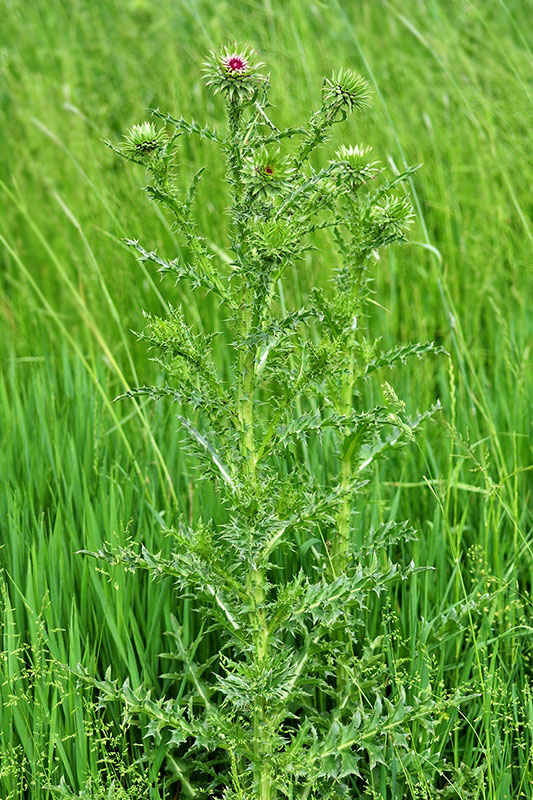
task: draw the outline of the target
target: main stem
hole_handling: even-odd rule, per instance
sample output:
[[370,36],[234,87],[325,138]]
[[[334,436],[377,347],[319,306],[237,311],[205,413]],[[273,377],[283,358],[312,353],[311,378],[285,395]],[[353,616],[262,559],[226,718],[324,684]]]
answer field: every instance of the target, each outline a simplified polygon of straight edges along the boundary
[[[337,535],[334,543],[331,563],[334,578],[345,573],[348,565],[351,536],[352,501],[349,489],[352,481],[353,461],[353,453],[348,438],[350,431],[348,426],[344,432],[342,444],[342,456],[340,474],[340,488],[342,495],[341,505],[337,518]],[[344,417],[349,417],[353,407],[353,393],[355,378],[355,332],[351,332],[347,344],[347,360],[345,372],[342,379],[339,411]],[[343,691],[346,684],[346,673],[343,665],[341,661],[337,665],[337,691]],[[344,629],[339,629],[338,638],[343,652],[348,655],[350,651],[351,644]]]
[[[340,471],[340,489],[342,496],[341,504],[337,518],[337,535],[333,547],[332,560],[333,570],[336,577],[345,572],[348,561],[350,542],[352,503],[349,488],[352,481],[352,473],[353,453],[348,443],[349,427],[347,427],[344,434],[341,451],[342,455]],[[347,366],[342,379],[339,412],[347,418],[351,414],[353,406],[353,393],[355,378],[354,358],[355,354],[355,333],[351,333],[347,345]]]
[[354,387],[357,375],[356,358],[356,342],[357,320],[363,299],[365,282],[365,268],[363,263],[356,272],[355,279],[351,279],[347,290],[349,294],[349,305],[352,310],[353,318],[351,327],[345,343],[345,367],[341,383],[341,392],[337,410],[347,420],[341,445],[342,456],[341,461],[339,486],[342,498],[341,504],[337,518],[337,534],[332,550],[331,568],[334,578],[345,573],[348,565],[351,537],[352,495],[349,489],[353,479],[354,448],[355,443],[349,439],[352,433],[349,419],[353,410]]
[[[243,293],[243,305],[241,317],[241,348],[239,359],[238,414],[241,426],[241,450],[244,476],[250,492],[254,496],[257,485],[256,465],[257,460],[254,433],[255,356],[255,349],[251,344],[248,350],[244,343],[250,329],[250,289],[245,285]],[[254,762],[253,767],[258,800],[271,800],[275,795],[272,789],[272,770],[271,765],[270,738],[266,725],[264,697],[257,696],[254,700],[253,715]],[[264,661],[268,654],[269,636],[264,610],[265,596],[265,577],[262,565],[251,561],[246,579],[247,587],[252,602],[250,614],[254,640],[255,657],[258,664]],[[250,550],[253,552],[253,542]]]
[[[337,518],[337,532],[331,561],[333,578],[346,573],[349,561],[351,539],[352,495],[350,488],[353,478],[354,450],[355,446],[349,421],[353,408],[354,387],[357,375],[356,358],[356,339],[357,319],[363,297],[364,267],[360,267],[349,289],[350,295],[350,306],[354,315],[350,331],[347,337],[345,347],[346,355],[345,368],[341,384],[341,392],[338,411],[348,422],[345,428],[341,446],[342,453],[339,486],[342,498]],[[343,663],[337,664],[337,691],[344,691],[347,678]],[[345,655],[349,656],[353,645],[342,628],[337,635]]]
[[[257,487],[257,457],[254,433],[254,404],[256,377],[256,348],[247,342],[253,322],[252,313],[253,291],[245,277],[239,325],[240,345],[238,361],[237,412],[240,425],[240,447],[245,490],[254,500]],[[253,772],[257,800],[273,800],[275,793],[272,788],[272,774],[270,741],[265,714],[265,699],[258,695],[254,700],[253,711]],[[234,194],[234,236],[238,259],[242,261],[246,257],[243,251],[243,225],[240,216],[242,185],[241,173],[242,159],[240,146],[242,121],[242,109],[230,103],[228,107],[229,144],[228,151],[228,166]],[[269,636],[264,609],[266,594],[266,584],[263,566],[251,559],[246,579],[246,585],[251,601],[250,621],[252,626],[255,657],[259,665],[268,655]],[[251,541],[251,554],[255,550]]]

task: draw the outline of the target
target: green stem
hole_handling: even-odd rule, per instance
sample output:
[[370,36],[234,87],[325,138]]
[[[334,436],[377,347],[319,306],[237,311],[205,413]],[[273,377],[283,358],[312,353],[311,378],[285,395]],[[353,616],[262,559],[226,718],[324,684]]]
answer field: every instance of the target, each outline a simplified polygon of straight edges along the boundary
[[[265,702],[263,697],[257,696],[254,702],[253,716],[254,738],[254,775],[258,800],[271,800],[276,796],[272,784],[272,775],[270,737],[267,726],[268,722],[266,715]],[[250,571],[249,578],[253,600],[253,607],[254,641],[257,660],[259,664],[267,658],[269,646],[269,633],[264,612],[265,590],[265,579],[263,570],[258,568]]]
[[[256,457],[254,430],[255,356],[255,349],[246,350],[242,345],[239,362],[238,413],[241,425],[241,452],[243,460],[243,471],[248,483],[247,489],[253,493],[257,486]],[[270,740],[265,712],[265,702],[263,697],[257,696],[254,701],[253,714],[254,754],[254,776],[258,800],[272,800],[275,796],[272,790],[272,778]],[[250,614],[254,640],[255,658],[259,665],[267,658],[269,645],[269,632],[264,610],[266,595],[266,584],[264,571],[261,564],[251,563],[247,577],[247,589],[252,600]],[[249,290],[245,289],[243,301],[243,311],[241,319],[241,335],[244,340],[250,326]]]
[[[240,337],[240,347],[238,362],[237,413],[240,430],[240,446],[244,476],[253,491],[256,478],[256,458],[254,436],[254,412],[255,372],[255,351],[253,347],[246,347],[245,342],[249,334],[252,322],[251,313],[251,291],[249,285],[245,282],[243,287],[239,329]],[[244,231],[239,217],[242,191],[242,147],[242,106],[228,101],[227,114],[229,135],[226,142],[227,164],[227,173],[232,189],[233,198],[232,211],[234,226],[234,244],[238,258],[242,257]]]
[[[247,342],[253,322],[253,289],[244,278],[239,326],[240,346],[238,362],[237,411],[239,426],[244,492],[255,498],[257,487],[257,456],[254,432],[254,404],[256,385],[256,370],[257,348]],[[240,217],[242,198],[242,107],[230,103],[227,108],[228,116],[229,138],[227,145],[228,171],[233,192],[233,203],[234,237],[237,257],[240,261],[246,256],[243,252],[244,227]],[[253,773],[257,800],[275,800],[275,791],[272,786],[273,780],[271,761],[272,757],[269,732],[264,697],[258,695],[254,699],[252,714],[253,718]],[[269,630],[265,616],[266,584],[264,565],[256,562],[251,546],[251,558],[246,579],[246,589],[251,600],[250,621],[253,632],[254,656],[259,665],[268,657],[269,643]]]
[[[238,408],[238,416],[240,423],[242,466],[246,484],[245,490],[253,496],[257,487],[257,458],[254,433],[254,412],[256,347],[244,345],[252,324],[251,293],[249,286],[245,285],[243,291],[241,319],[241,349],[239,355]],[[253,716],[254,746],[254,776],[258,800],[272,800],[272,777],[268,730],[266,729],[265,706],[264,698],[257,696],[254,701]],[[267,657],[269,637],[264,610],[265,594],[265,576],[261,565],[251,562],[247,577],[247,588],[252,600],[250,616],[254,635],[255,658],[259,664]]]
[[[348,441],[350,430],[346,427],[342,444],[342,458],[340,472],[340,487],[343,497],[341,506],[337,518],[337,535],[333,546],[332,563],[334,573],[336,577],[346,571],[350,545],[352,501],[348,490],[353,478],[353,453]],[[347,343],[347,366],[342,381],[339,411],[344,416],[349,417],[353,409],[353,393],[355,378],[355,333],[352,333]]]
[[[342,457],[340,473],[340,487],[343,497],[337,518],[337,534],[333,544],[331,563],[333,577],[337,577],[345,573],[349,562],[349,555],[351,535],[352,500],[349,492],[349,488],[352,481],[353,466],[353,449],[348,438],[351,432],[349,428],[345,428],[342,444]],[[353,393],[355,378],[355,332],[352,332],[347,342],[347,360],[345,373],[342,381],[339,411],[344,417],[349,417],[353,408]],[[337,666],[337,692],[343,692],[346,684],[346,673],[343,665],[340,661]],[[341,629],[338,634],[338,638],[347,656],[350,652],[351,643],[346,634],[345,630]]]
[[243,297],[241,313],[241,341],[238,366],[239,371],[238,392],[238,417],[240,422],[241,440],[241,451],[244,476],[248,479],[251,489],[255,488],[256,476],[256,452],[254,434],[254,405],[255,383],[255,351],[253,347],[244,345],[251,326],[250,291],[246,285],[243,291]]
[[230,181],[233,186],[235,206],[238,206],[242,192],[242,162],[241,143],[242,109],[238,104],[229,103],[227,109],[227,114],[229,133],[229,139],[227,145],[227,153]]

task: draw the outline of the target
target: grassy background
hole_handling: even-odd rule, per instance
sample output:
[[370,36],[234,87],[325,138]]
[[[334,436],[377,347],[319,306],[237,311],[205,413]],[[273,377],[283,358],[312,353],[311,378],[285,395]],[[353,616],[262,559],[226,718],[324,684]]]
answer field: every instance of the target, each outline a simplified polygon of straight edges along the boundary
[[[413,183],[418,219],[411,246],[398,249],[381,262],[375,285],[380,304],[371,325],[386,343],[434,339],[446,344],[452,358],[411,364],[393,376],[395,388],[413,411],[440,397],[445,412],[419,442],[376,472],[368,517],[410,517],[422,533],[410,556],[437,569],[398,589],[394,632],[377,617],[369,622],[369,635],[383,633],[391,643],[391,659],[405,658],[405,670],[418,675],[429,657],[441,678],[434,695],[461,683],[477,694],[448,743],[450,758],[468,780],[458,796],[498,800],[533,796],[532,604],[532,573],[530,407],[533,388],[528,360],[531,338],[531,192],[533,169],[530,154],[532,71],[529,0],[409,0],[403,3],[383,0],[158,0],[31,0],[0,0],[0,364],[0,563],[2,596],[0,637],[0,797],[46,799],[62,773],[74,787],[98,772],[103,758],[111,771],[143,751],[128,733],[107,732],[72,680],[61,673],[55,661],[102,670],[112,663],[115,674],[166,689],[160,653],[169,648],[171,589],[117,573],[107,577],[75,551],[130,535],[157,549],[161,544],[160,521],[169,519],[175,504],[187,515],[217,513],[211,489],[195,485],[169,409],[110,403],[122,388],[154,375],[154,367],[128,331],[141,327],[141,309],[160,311],[164,301],[181,302],[180,289],[153,281],[119,242],[126,235],[171,254],[175,235],[140,191],[143,173],[117,159],[99,140],[116,139],[151,106],[217,124],[222,108],[202,87],[198,70],[207,50],[231,39],[246,41],[258,49],[272,72],[274,115],[279,124],[297,124],[318,104],[322,76],[339,65],[363,71],[375,87],[372,110],[343,126],[342,141],[374,144],[378,156],[396,164],[424,162]],[[183,140],[180,158],[186,171],[207,163],[209,172],[198,206],[203,232],[212,243],[226,247],[219,157],[203,143]],[[310,285],[326,281],[330,265],[325,251],[288,278],[287,298],[296,302]],[[208,300],[199,305],[186,297],[187,313],[206,329],[217,327],[217,311]],[[439,647],[427,652],[428,625],[455,607]],[[186,641],[194,636],[195,620],[186,604],[178,607]],[[163,755],[146,747],[148,772],[157,773]],[[328,455],[315,448],[310,454],[319,471]]]

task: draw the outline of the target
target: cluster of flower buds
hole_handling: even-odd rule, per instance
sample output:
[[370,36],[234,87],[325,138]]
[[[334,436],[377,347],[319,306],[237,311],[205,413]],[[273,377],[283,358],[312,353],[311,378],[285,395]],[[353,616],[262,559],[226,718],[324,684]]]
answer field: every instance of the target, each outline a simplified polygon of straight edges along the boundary
[[214,92],[225,94],[231,104],[239,106],[246,105],[254,100],[259,89],[265,81],[265,76],[260,73],[260,69],[264,64],[257,62],[255,51],[247,46],[241,49],[235,43],[231,48],[225,47],[217,53],[211,52],[209,58],[204,64],[204,79],[207,86],[213,88]]

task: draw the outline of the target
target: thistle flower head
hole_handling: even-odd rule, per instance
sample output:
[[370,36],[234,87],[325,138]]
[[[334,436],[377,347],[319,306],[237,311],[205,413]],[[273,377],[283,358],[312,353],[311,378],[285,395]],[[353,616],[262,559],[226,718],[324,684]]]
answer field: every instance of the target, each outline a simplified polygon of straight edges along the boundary
[[261,260],[265,260],[277,263],[289,262],[298,256],[301,248],[301,243],[296,231],[287,225],[285,221],[275,220],[259,221],[254,229],[254,250]]
[[243,54],[234,53],[226,55],[222,58],[221,63],[223,69],[230,77],[243,76],[249,73],[250,69],[249,63]]
[[226,95],[231,103],[241,105],[252,101],[265,78],[259,71],[264,64],[257,62],[255,51],[247,46],[240,48],[235,44],[230,47],[225,47],[217,52],[211,52],[209,58],[204,64],[204,78],[206,85],[214,89],[215,94],[220,92]]
[[123,155],[129,158],[145,161],[149,160],[160,153],[167,141],[166,133],[162,130],[158,131],[152,122],[143,122],[143,123],[132,126],[125,136],[120,148]]
[[400,198],[391,195],[372,207],[371,214],[371,218],[380,241],[380,244],[386,244],[396,241],[403,241],[405,232],[414,219],[414,215],[412,205],[407,197]]
[[354,145],[356,146],[341,146],[336,152],[336,156],[335,160],[329,163],[337,164],[338,168],[338,173],[342,181],[352,190],[356,190],[361,184],[365,184],[376,176],[380,172],[379,161],[372,161],[372,146]]
[[361,109],[366,106],[370,93],[370,87],[367,81],[360,75],[349,70],[342,69],[332,75],[330,79],[325,79],[323,87],[323,103],[333,109],[348,112]]
[[285,192],[290,184],[293,170],[289,167],[286,159],[281,158],[278,151],[261,150],[253,157],[246,159],[244,179],[251,198],[264,201],[274,198]]

